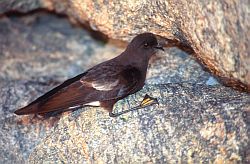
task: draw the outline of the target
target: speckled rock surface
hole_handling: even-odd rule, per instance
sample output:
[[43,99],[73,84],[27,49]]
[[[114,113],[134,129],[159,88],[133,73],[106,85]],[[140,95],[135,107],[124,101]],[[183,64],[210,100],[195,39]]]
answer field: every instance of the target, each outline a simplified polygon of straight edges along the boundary
[[75,112],[71,115],[61,118],[58,124],[44,140],[38,145],[30,156],[29,161],[31,163],[57,162],[70,163],[90,163],[94,161],[101,163],[141,163],[145,162],[160,163],[165,163],[190,162],[194,163],[205,162],[226,162],[240,163],[246,160],[245,153],[248,147],[249,138],[247,130],[250,126],[243,120],[247,119],[246,112],[250,110],[250,95],[240,93],[228,88],[222,87],[208,87],[204,85],[192,85],[184,83],[180,84],[156,85],[146,85],[143,90],[121,101],[116,105],[115,110],[123,110],[139,104],[141,100],[146,93],[158,98],[159,102],[159,106],[154,106],[126,114],[116,119],[109,117],[107,113],[97,108],[91,108],[85,111],[84,110]]
[[20,16],[11,15],[10,17],[2,17],[0,23],[0,43],[1,47],[0,64],[0,78],[14,80],[22,79],[33,80],[46,78],[50,78],[55,81],[56,80],[61,81],[68,77],[71,77],[104,60],[110,59],[120,53],[123,50],[111,45],[106,45],[105,42],[94,40],[87,31],[83,30],[81,26],[71,25],[66,18],[47,13],[39,12],[33,14]]
[[31,0],[15,1],[4,0],[0,2],[0,13],[11,11],[11,10],[25,12],[39,8],[43,8],[65,14],[78,21],[85,24],[89,24],[92,29],[101,31],[111,38],[126,40],[130,40],[134,36],[145,31],[149,31],[171,40],[180,42],[194,50],[194,56],[206,67],[213,73],[219,77],[227,85],[250,91],[250,47],[249,49],[250,24],[248,20],[250,19],[249,8],[249,1],[245,0],[218,0],[209,2],[200,0],[161,0],[153,1],[149,0],[137,1],[132,0],[110,1],[76,0],[64,0],[60,1],[52,0],[36,0],[32,2]]
[[[71,140],[76,136],[88,133],[79,131],[79,127],[87,127],[94,128],[99,119],[104,127],[111,123],[116,123],[124,128],[122,132],[130,133],[132,125],[138,125],[137,121],[145,117],[145,119],[154,123],[157,121],[157,128],[164,124],[158,121],[159,117],[158,112],[163,111],[163,104],[165,103],[167,111],[171,108],[169,122],[177,109],[176,117],[173,117],[174,121],[183,117],[184,121],[188,119],[182,112],[182,108],[185,113],[192,118],[193,113],[188,114],[192,106],[195,101],[187,101],[192,98],[192,91],[196,99],[200,98],[198,105],[193,110],[203,109],[208,111],[205,116],[208,117],[209,110],[214,111],[221,109],[232,111],[225,116],[225,119],[237,118],[239,130],[240,134],[235,134],[246,142],[249,139],[243,139],[246,134],[243,128],[247,129],[247,123],[243,121],[239,115],[244,114],[243,110],[249,110],[248,96],[227,88],[223,88],[209,73],[205,72],[197,62],[190,56],[181,50],[174,48],[169,49],[162,53],[157,54],[152,60],[149,69],[146,84],[148,93],[158,97],[161,101],[159,108],[152,108],[130,113],[116,120],[109,118],[106,112],[98,108],[92,108],[87,112],[83,109],[62,117],[57,125],[58,119],[40,120],[32,119],[32,117],[20,117],[13,114],[16,109],[27,104],[59,83],[84,71],[88,68],[98,63],[113,57],[123,51],[124,47],[117,47],[113,40],[106,42],[94,39],[90,34],[77,25],[71,25],[65,17],[53,15],[49,13],[39,12],[35,12],[30,15],[17,16],[13,15],[6,16],[2,16],[0,20],[0,114],[1,120],[0,147],[0,163],[24,163],[30,155],[30,162],[41,161],[43,157],[47,160],[54,158],[52,153],[47,159],[44,155],[45,148],[41,146],[46,139],[45,137],[56,136],[54,131],[59,131],[58,127],[62,127],[67,126],[67,121],[71,120],[69,126],[74,122],[80,123],[75,132],[71,133]],[[54,143],[60,145],[65,139],[65,152],[72,150],[74,154],[86,149],[78,149],[82,146],[88,148],[86,144],[80,145],[74,144],[67,140],[67,134],[62,133],[60,142]],[[239,150],[235,151],[234,146],[232,149],[239,161],[247,159],[247,151],[244,155],[246,145],[236,140]],[[164,83],[180,83],[178,84],[170,84],[162,88],[169,88],[169,91],[159,97],[156,95],[160,86],[150,86],[153,84],[161,84]],[[150,158],[156,150],[160,150],[160,146],[147,146],[139,145],[144,149],[138,150],[139,157],[147,147]],[[202,98],[212,100],[215,106],[210,105],[206,107],[200,102]],[[154,138],[153,133],[156,130],[151,123],[144,125],[152,125],[148,131],[151,136],[145,141],[149,141]],[[189,93],[186,97],[182,95],[171,100],[172,92],[185,93]],[[128,107],[128,99],[118,103],[118,108],[123,107]],[[141,100],[143,91],[131,97]],[[225,94],[222,107],[219,107],[223,100],[219,99],[217,106],[215,100]],[[178,126],[173,134],[182,133],[181,125]],[[215,145],[213,152],[211,146],[205,150],[211,150],[211,154],[218,150]],[[67,161],[63,153],[58,157],[62,157],[62,161]],[[208,132],[213,131],[214,127],[209,125]],[[217,88],[211,88],[211,92],[209,86],[217,84]],[[89,160],[96,160],[97,158],[90,155]],[[236,107],[239,107],[239,113],[234,114]],[[205,133],[201,134],[209,139],[210,135]],[[43,152],[40,157],[35,153],[39,151]],[[89,125],[85,125],[85,120],[89,119]],[[92,144],[93,151],[98,142]],[[130,103],[131,106],[136,103],[134,99]],[[224,160],[225,155],[221,157],[216,160]],[[164,133],[171,135],[165,131],[159,133],[160,136]],[[115,157],[121,159],[122,153]],[[139,131],[136,136],[145,133]],[[100,158],[97,156],[101,161],[105,161],[104,157]],[[183,86],[179,85],[182,83],[190,83]],[[112,126],[113,130],[117,131],[116,126]],[[125,138],[116,138],[115,140],[127,139]],[[82,143],[83,139],[79,138],[79,143]],[[97,134],[103,134],[106,131],[102,131]],[[227,155],[233,158],[234,154]],[[125,141],[129,144],[131,139]],[[188,124],[185,124],[183,128],[186,128]],[[169,152],[168,146],[165,152]],[[84,155],[81,159],[87,159]],[[174,110],[171,105],[176,106]],[[179,154],[185,152],[183,149]],[[210,155],[205,154],[204,158]],[[107,122],[102,122],[104,118]],[[49,147],[47,151],[52,151]],[[184,105],[186,102],[191,104]],[[107,156],[106,159],[112,159]],[[187,158],[183,156],[184,161]],[[221,92],[216,95],[217,91]],[[184,138],[182,143],[185,144]],[[133,141],[132,145],[137,141]]]

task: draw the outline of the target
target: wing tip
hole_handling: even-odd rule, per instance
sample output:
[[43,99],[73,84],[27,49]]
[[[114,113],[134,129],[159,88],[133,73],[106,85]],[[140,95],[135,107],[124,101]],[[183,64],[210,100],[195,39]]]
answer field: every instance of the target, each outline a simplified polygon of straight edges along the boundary
[[25,115],[30,113],[26,110],[28,108],[25,107],[20,109],[19,109],[14,112],[16,115]]
[[13,112],[17,115],[24,115],[33,114],[37,113],[37,110],[36,106],[32,105],[31,106],[27,106],[19,109]]
[[21,109],[19,109],[15,111],[14,110],[14,114],[18,115],[22,115]]

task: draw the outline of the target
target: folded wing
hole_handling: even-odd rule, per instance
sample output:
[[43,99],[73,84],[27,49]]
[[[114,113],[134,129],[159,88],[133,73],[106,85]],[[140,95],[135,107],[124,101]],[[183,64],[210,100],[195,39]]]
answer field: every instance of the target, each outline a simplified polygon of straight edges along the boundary
[[56,111],[62,111],[67,110],[71,107],[87,104],[92,102],[99,101],[118,100],[122,98],[139,90],[138,86],[141,74],[139,70],[133,67],[120,67],[116,65],[105,65],[94,67],[88,71],[64,82],[64,83],[53,89],[44,95],[40,97],[33,102],[27,106],[16,111],[15,113],[20,115],[25,114],[30,114],[34,113],[39,114]]

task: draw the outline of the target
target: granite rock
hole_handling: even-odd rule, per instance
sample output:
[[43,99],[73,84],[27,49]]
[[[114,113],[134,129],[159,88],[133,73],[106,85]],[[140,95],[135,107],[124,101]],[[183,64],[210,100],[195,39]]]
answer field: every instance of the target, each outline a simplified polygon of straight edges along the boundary
[[158,98],[159,104],[126,114],[116,118],[110,118],[107,112],[99,108],[86,108],[74,112],[61,118],[57,125],[51,131],[46,137],[34,150],[29,157],[29,163],[90,163],[94,162],[101,163],[143,163],[147,162],[158,163],[176,163],[180,162],[203,163],[246,163],[249,159],[249,132],[250,104],[250,95],[238,92],[226,87],[214,86],[198,85],[186,83],[181,84],[151,85],[146,85],[144,89],[118,102],[115,106],[114,112],[116,112],[130,108],[139,104],[145,94]]
[[170,42],[175,43],[181,47],[187,47],[195,52],[193,54],[200,63],[215,75],[217,75],[223,83],[229,86],[250,92],[250,51],[249,46],[250,24],[248,20],[250,16],[249,11],[249,1],[245,0],[218,0],[209,2],[201,0],[167,0],[161,0],[153,1],[149,0],[139,1],[130,0],[122,1],[104,1],[82,0],[64,0],[60,1],[52,0],[37,0],[33,1],[27,0],[20,1],[8,0],[4,0],[0,2],[0,13],[11,11],[27,12],[36,9],[42,8],[59,13],[66,14],[71,18],[84,24],[88,24],[93,30],[100,31],[109,37],[121,40],[129,40],[136,35],[145,31],[152,32],[161,36]]
[[[212,158],[211,160],[227,161],[228,159],[242,162],[249,160],[249,155],[247,151],[248,138],[245,130],[249,129],[249,95],[235,91],[229,88],[222,87],[211,74],[203,70],[193,57],[177,48],[171,48],[162,53],[157,54],[151,61],[144,90],[118,103],[116,109],[126,108],[138,104],[146,92],[159,99],[161,105],[127,114],[117,119],[111,119],[106,112],[99,108],[90,108],[90,110],[81,109],[70,114],[66,114],[58,118],[52,118],[44,120],[35,120],[33,116],[23,117],[14,115],[13,111],[27,104],[59,83],[84,71],[95,64],[111,58],[121,53],[125,45],[118,45],[116,40],[98,40],[93,38],[93,32],[83,30],[79,24],[70,24],[66,17],[54,15],[50,13],[37,11],[31,14],[18,15],[10,14],[1,17],[0,22],[0,114],[1,121],[0,146],[0,163],[24,163],[28,157],[30,162],[39,162],[43,159],[48,160],[57,158],[50,153],[47,159],[45,149],[42,145],[48,145],[47,152],[56,153],[51,150],[52,146],[45,142],[47,138],[60,137],[63,142],[56,142],[55,151],[63,143],[66,148],[62,149],[69,155],[68,151],[73,150],[72,155],[79,159],[76,154],[87,149],[80,149],[79,145],[71,143],[77,136],[90,133],[92,127],[96,131],[95,136],[98,140],[98,134],[109,132],[115,135],[110,139],[115,139],[119,144],[121,139],[129,139],[123,142],[129,143],[133,134],[137,136],[146,135],[139,128],[150,125],[148,132],[151,137],[145,139],[157,145],[150,139],[155,138],[153,131],[161,137],[166,132],[166,138],[176,147],[170,137],[174,137],[167,131],[170,129],[163,129],[167,125],[158,120],[161,113],[166,114],[162,121],[168,121],[175,130],[174,136],[187,135],[185,128],[192,127],[188,133],[191,137],[195,136],[197,143],[204,143],[202,139],[208,140],[209,146],[205,149],[210,151],[202,156],[194,150],[194,159],[209,160],[207,158],[218,153],[218,148],[211,145],[210,140],[218,142],[217,138],[218,132],[225,127],[230,129],[232,124],[234,134],[228,143],[229,134],[225,132],[226,140],[223,140],[221,152],[225,151],[227,153],[218,154],[218,158]],[[136,159],[145,152],[142,148],[147,148],[148,157],[153,157],[155,152],[163,147],[151,145],[141,145],[139,142],[133,151],[138,153]],[[196,117],[202,120],[198,128],[204,127],[201,139],[192,123],[188,122]],[[99,154],[95,152],[99,142],[96,139],[94,144],[90,145],[94,152],[94,157],[90,156],[90,160],[96,160],[95,155],[101,162],[114,157],[99,158]],[[72,134],[62,132],[60,127],[68,127],[75,123],[80,124]],[[215,116],[219,113],[215,120],[222,124],[217,128],[204,118],[213,116],[213,111]],[[127,135],[119,139],[114,132],[118,132],[120,127],[125,134],[131,133],[129,138]],[[179,153],[185,153],[187,149],[187,139],[179,143],[185,146]],[[73,158],[64,157],[65,153],[60,152],[60,157],[64,162]],[[84,143],[87,139],[78,138],[83,147],[88,148]],[[101,123],[100,132],[95,129],[95,125]],[[236,150],[235,145],[229,148],[233,141],[240,148]],[[107,127],[114,124],[107,132],[101,128]],[[176,161],[178,156],[171,155],[172,161]],[[155,127],[160,128],[165,132],[158,133]],[[115,157],[121,159],[124,152]],[[85,124],[85,119],[89,121],[90,126]],[[169,147],[162,151],[169,153]],[[60,132],[61,136],[57,136],[54,132]],[[183,156],[182,161],[186,160],[188,156]],[[129,127],[137,129],[134,133]],[[111,145],[119,146],[114,141]],[[185,122],[178,124],[176,120]],[[164,157],[158,161],[166,161]],[[84,156],[82,160],[89,160]],[[90,129],[84,129],[83,127],[90,127]],[[228,121],[231,126],[226,126]],[[133,140],[132,146],[137,141]],[[42,152],[40,156],[36,152]],[[153,159],[157,161],[159,156]],[[192,151],[193,146],[189,145]],[[109,138],[106,142],[111,141]],[[82,131],[78,129],[82,127]]]

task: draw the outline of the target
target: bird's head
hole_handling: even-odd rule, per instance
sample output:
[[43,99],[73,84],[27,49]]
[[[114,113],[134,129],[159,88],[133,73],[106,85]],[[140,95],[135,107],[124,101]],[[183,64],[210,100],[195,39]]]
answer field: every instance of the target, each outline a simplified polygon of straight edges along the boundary
[[127,50],[136,54],[137,55],[144,55],[148,57],[146,58],[149,58],[159,50],[163,50],[164,52],[163,46],[159,44],[155,35],[151,33],[143,33],[138,35],[128,44]]

